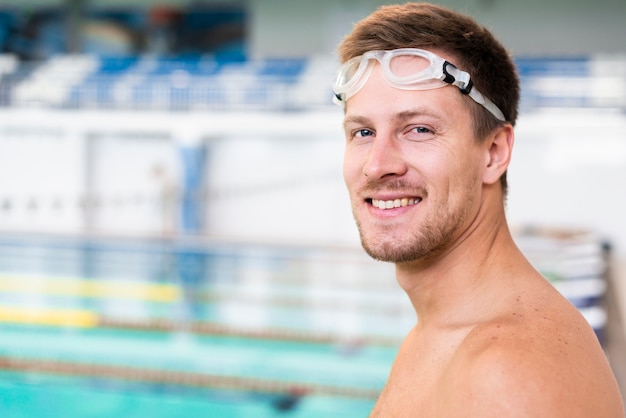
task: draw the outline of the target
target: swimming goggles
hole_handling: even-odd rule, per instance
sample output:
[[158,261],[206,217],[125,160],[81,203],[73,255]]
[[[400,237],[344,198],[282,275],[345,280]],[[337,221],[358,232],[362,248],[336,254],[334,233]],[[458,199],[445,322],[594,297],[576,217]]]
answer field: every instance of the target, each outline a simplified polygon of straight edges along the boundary
[[370,64],[370,60],[375,59],[381,64],[382,73],[389,84],[396,88],[404,90],[422,90],[439,88],[449,85],[457,86],[463,94],[467,95],[490,112],[500,121],[505,121],[506,119],[500,109],[491,101],[474,88],[470,75],[434,53],[425,50],[412,48],[404,48],[387,51],[370,51],[346,61],[338,70],[333,87],[335,96],[333,101],[338,104],[343,105],[364,86],[372,72],[374,66]]

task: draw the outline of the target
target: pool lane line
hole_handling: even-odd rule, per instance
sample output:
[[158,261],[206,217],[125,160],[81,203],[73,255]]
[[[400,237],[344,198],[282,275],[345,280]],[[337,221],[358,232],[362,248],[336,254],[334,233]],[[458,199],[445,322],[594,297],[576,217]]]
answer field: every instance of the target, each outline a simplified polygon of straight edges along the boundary
[[[61,278],[42,276],[16,276],[0,275],[0,293],[31,294],[37,294],[78,298],[132,300],[160,303],[179,303],[185,292],[180,286],[174,284],[160,283],[147,283],[134,280],[119,281],[72,278]],[[223,301],[234,302],[257,303],[290,308],[307,308],[328,309],[346,311],[363,311],[387,315],[401,315],[413,313],[410,304],[373,303],[368,300],[353,300],[348,303],[338,301],[331,299],[310,299],[306,297],[274,295],[264,295],[236,294],[236,288],[232,293],[219,290],[200,290],[192,299],[197,302],[204,303],[218,303]]]
[[0,323],[9,323],[25,325],[37,325],[63,327],[86,328],[93,328],[97,326],[99,321],[98,315],[91,311],[83,309],[62,309],[58,308],[54,309],[50,309],[0,306]]
[[137,300],[155,302],[171,303],[179,301],[182,293],[177,285],[163,283],[149,283],[132,280],[119,280],[115,281],[95,279],[64,278],[41,276],[0,275],[0,293],[41,294],[59,296],[65,296],[81,298],[108,298],[126,300]]
[[252,328],[234,327],[212,322],[202,321],[181,321],[162,318],[148,319],[118,319],[108,318],[86,309],[35,308],[0,306],[0,323],[33,326],[45,326],[63,328],[96,329],[113,329],[137,332],[186,333],[198,335],[228,337],[251,339],[304,343],[329,344],[338,346],[347,351],[353,351],[363,347],[375,346],[382,347],[398,347],[401,341],[397,338],[381,336],[344,336],[328,333],[310,332],[280,328]]
[[330,385],[247,377],[205,374],[191,372],[155,369],[103,364],[20,358],[0,356],[0,370],[21,372],[41,373],[74,377],[99,378],[105,378],[136,382],[166,384],[199,388],[233,390],[302,396],[317,395],[376,400],[381,390],[373,389]]
[[[334,311],[344,311],[353,312],[364,311],[368,313],[373,313],[392,316],[403,315],[409,315],[414,316],[414,311],[407,298],[404,304],[404,300],[388,302],[378,302],[366,299],[361,299],[355,298],[348,301],[329,298],[316,298],[293,296],[258,294],[260,295],[255,295],[247,293],[238,293],[234,290],[231,292],[217,290],[211,291],[199,291],[197,295],[193,300],[202,303],[217,303],[225,301],[230,302],[243,302],[251,304],[258,304],[269,305],[273,307],[299,308],[316,309],[331,309]],[[307,288],[302,291],[306,292]]]
[[188,321],[184,322],[166,319],[140,320],[127,320],[113,319],[101,317],[98,322],[98,327],[139,331],[173,333],[185,332],[197,335],[230,337],[252,339],[281,341],[288,342],[326,344],[339,346],[347,350],[357,350],[362,347],[368,347],[372,346],[398,348],[403,338],[368,335],[341,335],[281,328],[254,328],[234,327],[218,323],[203,321]]

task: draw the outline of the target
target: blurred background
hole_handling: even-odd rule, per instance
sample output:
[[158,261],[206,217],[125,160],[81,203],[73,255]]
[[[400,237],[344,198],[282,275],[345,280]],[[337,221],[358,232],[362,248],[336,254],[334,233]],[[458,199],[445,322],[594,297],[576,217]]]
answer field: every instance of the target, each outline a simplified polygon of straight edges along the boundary
[[[392,266],[369,260],[361,251],[341,175],[343,144],[340,109],[332,105],[330,85],[337,64],[335,47],[353,24],[385,2],[348,0],[203,0],[0,0],[0,412],[3,416],[134,417],[218,416],[223,417],[366,417],[385,381],[399,343],[416,319],[409,302],[396,284]],[[493,31],[513,53],[522,79],[522,104],[509,180],[508,216],[520,246],[536,266],[589,320],[605,349],[622,387],[626,390],[626,346],[622,319],[626,308],[626,199],[623,192],[626,168],[626,2],[619,0],[582,1],[449,0],[436,2],[470,14]]]

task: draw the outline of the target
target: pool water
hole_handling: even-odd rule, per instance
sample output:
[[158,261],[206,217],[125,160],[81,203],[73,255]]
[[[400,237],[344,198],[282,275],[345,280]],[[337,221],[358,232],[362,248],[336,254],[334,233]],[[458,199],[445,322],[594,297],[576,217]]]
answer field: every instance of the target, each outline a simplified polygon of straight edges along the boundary
[[359,253],[313,248],[286,248],[204,242],[167,242],[156,240],[75,239],[54,237],[5,237],[0,240],[0,417],[173,417],[184,416],[231,417],[364,417],[368,414],[384,384],[401,338],[415,321],[411,306],[395,283],[392,270],[386,265],[369,261]]
[[326,416],[347,417],[366,417],[373,405],[372,399],[355,399],[315,395],[294,399],[286,395],[210,389],[191,389],[186,387],[158,384],[142,384],[94,378],[87,379],[26,373],[0,373],[0,414],[14,418],[51,417],[110,417],[131,416],[136,418],[147,417],[248,417],[252,418],[281,416],[302,418]]

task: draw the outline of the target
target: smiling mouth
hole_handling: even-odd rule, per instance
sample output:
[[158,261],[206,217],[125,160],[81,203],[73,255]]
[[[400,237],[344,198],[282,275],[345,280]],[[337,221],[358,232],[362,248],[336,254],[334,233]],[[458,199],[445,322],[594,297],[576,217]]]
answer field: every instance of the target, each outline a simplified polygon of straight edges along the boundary
[[375,207],[379,209],[392,209],[401,207],[405,207],[415,205],[422,201],[422,198],[417,197],[411,198],[406,197],[392,200],[367,199],[366,199],[368,203]]

